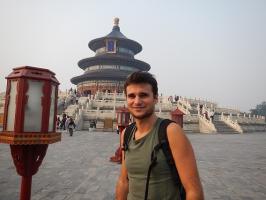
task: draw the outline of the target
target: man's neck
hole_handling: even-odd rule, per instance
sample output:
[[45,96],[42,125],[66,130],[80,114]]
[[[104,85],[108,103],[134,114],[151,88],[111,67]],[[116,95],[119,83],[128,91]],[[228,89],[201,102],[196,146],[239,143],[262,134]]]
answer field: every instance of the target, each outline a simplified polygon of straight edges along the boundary
[[154,114],[153,113],[150,117],[143,119],[135,119],[136,124],[138,133],[140,134],[144,134],[148,132],[150,130],[151,130],[155,123],[158,117]]

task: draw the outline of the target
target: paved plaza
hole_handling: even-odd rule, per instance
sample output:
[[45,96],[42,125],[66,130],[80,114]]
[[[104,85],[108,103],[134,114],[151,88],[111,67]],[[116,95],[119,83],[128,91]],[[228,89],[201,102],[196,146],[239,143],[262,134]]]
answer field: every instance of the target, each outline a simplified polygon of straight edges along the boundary
[[[33,176],[32,185],[32,200],[109,200],[114,199],[114,190],[120,167],[118,164],[109,162],[109,157],[113,155],[118,145],[118,135],[114,133],[91,132],[85,131],[76,131],[73,137],[69,137],[64,131],[62,134],[62,142],[50,145],[45,158],[37,174]],[[201,179],[203,184],[206,199],[209,200],[219,199],[232,200],[266,199],[266,133],[254,133],[250,134],[240,134],[229,135],[215,134],[211,135],[201,134],[188,134],[195,151]],[[14,165],[10,154],[9,145],[0,144],[0,200],[19,200],[20,178],[16,173]]]

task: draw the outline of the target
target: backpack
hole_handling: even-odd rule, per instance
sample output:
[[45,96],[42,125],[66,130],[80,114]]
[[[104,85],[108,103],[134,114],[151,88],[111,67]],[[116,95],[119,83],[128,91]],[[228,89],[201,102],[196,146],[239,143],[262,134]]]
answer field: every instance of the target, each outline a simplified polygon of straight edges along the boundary
[[[160,124],[158,132],[158,143],[154,148],[151,155],[151,162],[148,170],[146,184],[145,194],[145,198],[144,199],[146,200],[148,196],[148,192],[150,175],[152,168],[156,165],[157,159],[157,154],[160,149],[162,149],[171,172],[173,179],[179,190],[180,200],[185,200],[186,198],[186,192],[184,186],[183,186],[176,168],[169,144],[166,132],[167,128],[168,125],[173,122],[175,123],[174,121],[167,119],[163,119]],[[136,129],[136,127],[135,123],[132,123],[125,129],[123,145],[123,150],[126,151],[128,150],[128,145],[131,138]]]

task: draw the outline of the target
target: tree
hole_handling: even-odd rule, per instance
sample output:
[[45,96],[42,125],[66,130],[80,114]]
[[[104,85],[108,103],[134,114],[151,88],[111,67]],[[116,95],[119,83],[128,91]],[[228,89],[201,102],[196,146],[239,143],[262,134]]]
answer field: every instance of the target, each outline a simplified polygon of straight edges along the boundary
[[250,111],[252,115],[257,115],[266,116],[266,101],[262,102],[262,103],[257,105],[255,109],[251,109]]

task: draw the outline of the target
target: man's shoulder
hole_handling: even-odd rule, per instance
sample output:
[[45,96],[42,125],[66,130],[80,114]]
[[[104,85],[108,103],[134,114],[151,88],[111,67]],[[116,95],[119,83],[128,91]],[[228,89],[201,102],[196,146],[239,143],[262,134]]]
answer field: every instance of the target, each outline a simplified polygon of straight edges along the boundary
[[164,126],[166,128],[169,126],[176,126],[177,125],[178,127],[178,124],[174,121],[170,119],[164,118],[158,118],[160,126]]

